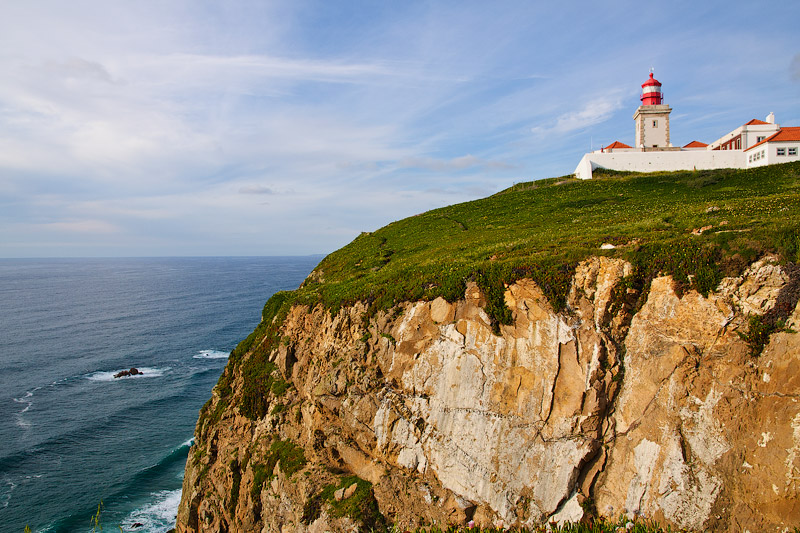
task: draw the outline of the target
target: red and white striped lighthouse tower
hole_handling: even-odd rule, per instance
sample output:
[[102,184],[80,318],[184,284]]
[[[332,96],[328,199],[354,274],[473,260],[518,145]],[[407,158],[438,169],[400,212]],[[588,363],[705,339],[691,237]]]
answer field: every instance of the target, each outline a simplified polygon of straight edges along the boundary
[[651,70],[648,80],[642,85],[641,104],[633,116],[636,124],[636,148],[662,150],[671,148],[669,129],[669,116],[671,112],[671,108],[663,103],[662,84],[654,78]]
[[662,105],[662,92],[661,88],[662,84],[658,80],[654,79],[652,71],[651,73],[650,71],[649,78],[642,86],[642,93],[641,97],[642,105]]

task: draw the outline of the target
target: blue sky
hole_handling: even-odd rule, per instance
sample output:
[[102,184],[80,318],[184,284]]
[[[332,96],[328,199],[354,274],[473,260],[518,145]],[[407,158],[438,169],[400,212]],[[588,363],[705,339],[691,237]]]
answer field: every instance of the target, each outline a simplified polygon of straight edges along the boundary
[[632,145],[638,94],[652,66],[672,109],[671,134],[674,145],[697,139],[708,143],[749,120],[774,112],[780,125],[800,125],[800,2],[709,2],[359,1],[52,1],[0,2],[0,257],[231,255],[286,255],[328,253],[351,241],[357,234],[433,208],[483,197],[518,182],[570,174],[585,151],[618,140]]

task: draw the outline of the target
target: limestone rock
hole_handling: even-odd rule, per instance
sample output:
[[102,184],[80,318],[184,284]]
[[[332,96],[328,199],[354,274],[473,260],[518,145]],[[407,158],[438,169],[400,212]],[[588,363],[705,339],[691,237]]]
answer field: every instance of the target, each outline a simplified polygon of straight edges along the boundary
[[[539,286],[525,278],[508,286],[504,296],[514,321],[495,335],[485,310],[486,298],[477,285],[469,284],[461,301],[408,302],[364,321],[366,305],[358,303],[333,315],[321,308],[293,307],[280,328],[281,343],[268,355],[283,377],[294,385],[280,399],[282,412],[252,421],[238,410],[244,381],[239,367],[230,362],[224,377],[232,383],[229,397],[217,390],[200,418],[185,475],[176,531],[368,531],[358,517],[337,515],[324,495],[351,474],[370,482],[379,512],[402,529],[413,529],[422,523],[520,526],[581,520],[588,500],[601,514],[616,518],[622,512],[642,514],[668,525],[701,531],[775,531],[800,525],[800,335],[786,331],[774,334],[760,358],[752,358],[739,334],[748,315],[769,312],[792,277],[769,257],[755,263],[739,278],[728,278],[707,298],[691,290],[678,297],[668,277],[653,280],[643,306],[634,314],[638,293],[619,284],[633,271],[630,263],[596,256],[577,266],[567,300],[567,311],[556,314]],[[277,442],[299,447],[307,462],[298,473],[289,472],[280,459],[271,472],[262,471]],[[358,485],[351,482],[328,497],[335,502],[354,497]],[[799,305],[790,315],[789,324],[800,324]]]

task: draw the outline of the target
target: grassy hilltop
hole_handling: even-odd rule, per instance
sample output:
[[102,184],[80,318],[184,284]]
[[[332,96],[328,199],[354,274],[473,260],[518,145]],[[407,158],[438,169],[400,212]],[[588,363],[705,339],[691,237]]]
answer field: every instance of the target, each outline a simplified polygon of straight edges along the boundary
[[[797,262],[800,254],[800,162],[751,169],[646,173],[594,172],[596,179],[585,181],[564,177],[517,184],[488,198],[437,209],[390,224],[374,232],[363,233],[346,246],[326,257],[297,291],[277,293],[264,308],[264,323],[234,350],[234,362],[271,328],[273,316],[286,311],[291,303],[321,304],[333,310],[356,301],[369,301],[372,310],[386,309],[399,302],[443,297],[450,301],[462,298],[467,281],[476,281],[488,295],[487,311],[496,324],[509,323],[511,316],[503,301],[503,285],[524,277],[533,278],[543,289],[556,309],[562,308],[576,263],[594,254],[625,258],[635,266],[634,273],[626,282],[646,296],[649,280],[661,273],[673,275],[679,290],[691,287],[705,294],[716,286],[723,276],[739,274],[751,261],[768,252],[777,254],[783,262]],[[614,249],[601,249],[602,244],[613,244]]]
[[[740,273],[743,267],[767,251],[779,254],[784,261],[797,261],[800,235],[800,162],[755,169],[660,173],[595,173],[596,180],[582,181],[567,177],[518,184],[491,197],[431,211],[390,224],[374,232],[362,234],[352,242],[324,259],[295,297],[305,303],[321,302],[333,308],[363,299],[382,309],[404,300],[430,299],[440,295],[452,301],[463,296],[465,281],[474,279],[490,293],[521,277],[531,277],[542,285],[556,307],[562,306],[568,282],[577,262],[591,255],[606,255],[626,258],[639,268],[642,279],[659,272],[673,274],[679,282],[688,284],[692,274],[694,287],[704,293],[713,288],[722,276]],[[615,249],[601,250],[604,243],[616,245]]]
[[[256,421],[287,408],[280,400],[292,386],[269,359],[273,350],[289,339],[281,339],[281,325],[292,304],[321,305],[333,312],[358,300],[370,304],[365,321],[375,312],[402,302],[443,297],[451,301],[463,298],[467,282],[476,282],[488,296],[486,309],[496,328],[512,319],[503,301],[504,285],[525,277],[537,282],[557,310],[563,308],[576,265],[590,256],[603,255],[624,258],[634,266],[632,274],[622,280],[619,298],[628,298],[626,288],[636,288],[626,303],[634,313],[647,296],[651,279],[660,274],[672,274],[678,292],[693,289],[705,294],[714,289],[723,276],[740,274],[751,262],[767,253],[776,254],[793,279],[793,300],[762,317],[753,317],[744,336],[756,356],[774,331],[782,328],[800,293],[800,162],[752,169],[639,174],[595,172],[596,179],[584,182],[567,177],[518,184],[491,197],[431,211],[390,224],[374,232],[362,234],[346,246],[324,258],[299,289],[276,293],[264,306],[262,323],[235,348],[215,389],[217,401],[210,400],[201,410],[198,429],[220,420],[234,401],[243,415]],[[305,463],[304,451],[289,441],[273,441],[264,466],[256,469],[252,490],[258,492],[278,462],[292,469]],[[568,524],[557,531],[616,531],[630,526],[622,518],[618,522],[602,520],[587,524]],[[665,531],[654,524],[636,522],[633,531],[651,532]],[[234,391],[234,376],[242,376],[238,391]],[[240,472],[239,462],[231,463],[231,471]],[[196,448],[194,460],[198,461],[204,449]],[[232,490],[238,495],[241,473]]]

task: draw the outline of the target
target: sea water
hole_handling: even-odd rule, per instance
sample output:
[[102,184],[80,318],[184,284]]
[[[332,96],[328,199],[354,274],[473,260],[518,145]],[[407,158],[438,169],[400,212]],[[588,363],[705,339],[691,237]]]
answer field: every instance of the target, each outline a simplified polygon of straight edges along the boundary
[[[102,501],[100,520],[105,530],[128,530],[164,533],[174,525],[185,463],[199,409],[208,398],[225,365],[231,349],[257,326],[264,303],[275,291],[296,288],[321,257],[256,257],[252,258],[173,258],[0,260],[0,522],[2,531],[21,532],[27,524],[35,531],[62,532],[87,531]],[[142,371],[139,375],[117,378],[113,375],[132,366]]]

